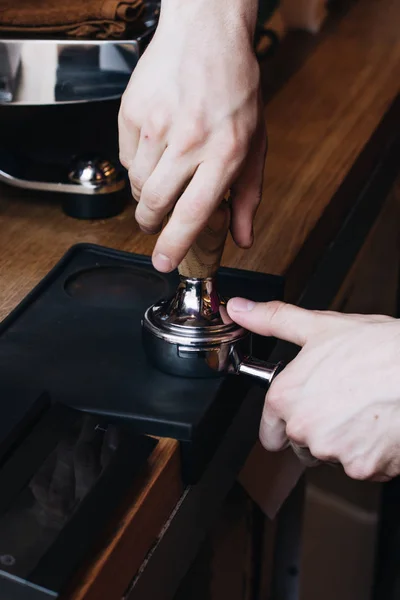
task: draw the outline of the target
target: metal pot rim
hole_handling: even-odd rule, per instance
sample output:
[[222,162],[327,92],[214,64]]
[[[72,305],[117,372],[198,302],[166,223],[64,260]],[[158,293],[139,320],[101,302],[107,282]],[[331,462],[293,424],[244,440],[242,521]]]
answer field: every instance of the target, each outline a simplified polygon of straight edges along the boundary
[[205,347],[213,347],[228,344],[233,344],[243,339],[249,335],[249,332],[234,323],[217,325],[206,327],[193,327],[186,325],[181,325],[165,323],[155,318],[154,307],[150,307],[145,313],[141,325],[153,335],[169,343],[192,347],[200,346]]

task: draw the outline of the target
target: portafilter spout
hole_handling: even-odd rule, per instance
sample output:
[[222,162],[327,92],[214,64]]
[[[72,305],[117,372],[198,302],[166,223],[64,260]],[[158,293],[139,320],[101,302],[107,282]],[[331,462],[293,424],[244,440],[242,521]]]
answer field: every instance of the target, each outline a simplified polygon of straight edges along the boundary
[[216,377],[227,374],[242,374],[264,381],[269,387],[274,377],[284,368],[282,363],[268,363],[252,357],[252,337],[250,333],[232,321],[228,316],[225,300],[220,297],[216,285],[216,277],[230,224],[230,210],[228,202],[224,201],[212,216],[204,229],[179,266],[180,283],[174,297],[152,305],[145,313],[142,322],[143,345],[150,360],[162,371],[178,376],[194,378]]

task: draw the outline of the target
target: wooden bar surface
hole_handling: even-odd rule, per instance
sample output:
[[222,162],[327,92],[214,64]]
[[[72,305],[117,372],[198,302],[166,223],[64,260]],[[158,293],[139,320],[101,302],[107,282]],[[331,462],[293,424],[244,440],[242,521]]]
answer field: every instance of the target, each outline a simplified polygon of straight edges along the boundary
[[103,536],[103,541],[97,552],[92,555],[71,583],[71,586],[62,597],[71,600],[112,600],[122,598],[133,576],[137,572],[151,547],[178,501],[183,491],[180,475],[180,455],[178,442],[170,439],[160,439],[147,464],[145,472],[138,477],[119,512],[118,517],[110,522]]
[[250,252],[238,252],[230,242],[223,260],[231,266],[282,274],[289,270],[313,229],[325,227],[324,215],[337,190],[400,89],[400,36],[398,30],[400,19],[400,3],[396,0],[364,0],[358,2],[322,42],[301,68],[271,101],[266,110],[269,139],[269,154],[267,160],[262,204],[255,223],[255,243]]
[[[279,274],[287,272],[314,229],[324,227],[324,214],[336,192],[399,90],[400,72],[400,3],[396,0],[360,0],[324,39],[300,69],[271,101],[266,110],[269,135],[269,149],[262,203],[255,222],[256,241],[251,251],[241,251],[229,240],[223,258],[224,265]],[[0,186],[0,317],[4,317],[49,270],[68,248],[76,242],[86,241],[144,254],[151,254],[155,239],[141,233],[134,219],[133,207],[110,221],[79,222],[62,214],[58,202],[44,201],[39,196]]]
[[[360,0],[354,4],[345,17],[331,24],[307,59],[269,103],[266,112],[269,134],[269,148],[262,202],[255,224],[256,242],[251,251],[241,251],[228,241],[222,263],[234,267],[287,275],[294,290],[306,284],[307,265],[300,265],[299,256],[314,257],[327,246],[338,229],[346,207],[334,211],[335,196],[399,91],[400,73],[400,0]],[[64,215],[57,199],[45,200],[34,193],[24,193],[14,188],[0,186],[0,318],[5,317],[55,264],[71,245],[80,242],[89,242],[143,254],[151,254],[155,240],[141,233],[135,221],[133,205],[118,217],[109,220],[88,222],[74,220]],[[71,593],[74,600],[102,599],[113,600],[115,589],[120,593],[139,565],[181,492],[177,443],[163,439],[151,460],[147,474],[141,481],[141,489],[135,487],[118,523],[109,534],[108,540],[81,575],[82,584]],[[114,592],[105,595],[112,586]]]

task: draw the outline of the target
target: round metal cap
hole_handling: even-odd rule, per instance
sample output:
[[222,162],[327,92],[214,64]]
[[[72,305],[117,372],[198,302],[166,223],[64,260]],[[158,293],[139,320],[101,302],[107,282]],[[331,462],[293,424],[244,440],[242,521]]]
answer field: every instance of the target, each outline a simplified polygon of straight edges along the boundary
[[103,186],[115,182],[118,176],[118,172],[116,167],[110,160],[98,157],[79,157],[73,162],[68,176],[70,181],[84,186],[95,187]]
[[236,342],[248,336],[248,332],[234,322],[202,327],[176,324],[164,320],[159,316],[163,306],[156,304],[149,308],[143,317],[142,326],[154,336],[169,343],[183,345],[189,347],[206,349],[204,348],[215,347]]

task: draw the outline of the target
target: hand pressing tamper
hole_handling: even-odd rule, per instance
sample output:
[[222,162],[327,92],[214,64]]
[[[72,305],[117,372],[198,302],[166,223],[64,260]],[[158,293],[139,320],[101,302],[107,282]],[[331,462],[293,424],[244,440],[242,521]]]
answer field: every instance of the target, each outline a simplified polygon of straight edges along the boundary
[[239,326],[230,319],[226,310],[226,302],[219,296],[216,286],[216,277],[229,228],[230,218],[230,208],[225,200],[213,215],[179,267],[180,283],[174,297],[155,304],[146,311],[142,323],[143,342],[145,350],[153,364],[163,371],[177,376],[199,378],[220,376],[228,373],[249,375],[270,384],[275,375],[282,369],[283,365],[267,363],[251,357],[251,334]]
[[[219,296],[216,286],[216,277],[222,255],[230,221],[230,211],[228,203],[224,202],[212,216],[206,228],[200,235],[178,268],[181,280],[174,297],[151,306],[145,313],[142,323],[142,331],[144,348],[153,364],[163,371],[178,376],[194,378],[216,377],[228,374],[244,374],[263,381],[268,388],[274,378],[283,368],[283,363],[268,363],[252,357],[251,350],[251,334],[233,322],[229,317],[226,310],[226,302]],[[293,450],[305,466],[315,466],[322,462],[312,456],[309,449],[288,441]]]

